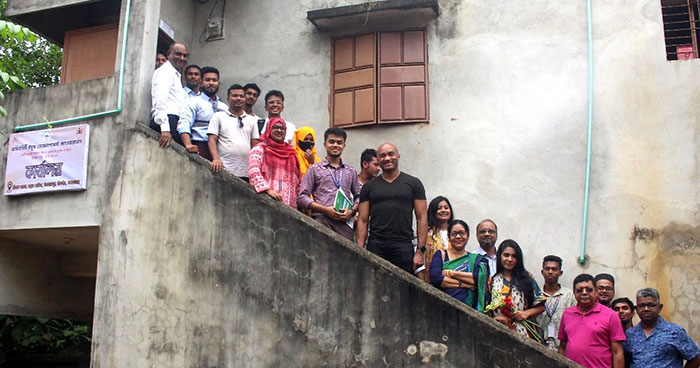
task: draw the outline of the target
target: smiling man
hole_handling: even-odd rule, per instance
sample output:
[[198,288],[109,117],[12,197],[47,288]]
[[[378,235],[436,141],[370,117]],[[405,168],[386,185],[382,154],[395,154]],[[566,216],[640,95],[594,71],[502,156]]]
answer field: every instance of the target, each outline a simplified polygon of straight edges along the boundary
[[498,238],[498,233],[497,226],[493,220],[489,219],[484,219],[476,226],[477,240],[480,245],[476,248],[475,252],[486,257],[489,263],[490,277],[494,276],[496,272],[497,260],[496,254],[497,250],[495,245]]
[[626,331],[627,340],[624,345],[625,352],[631,357],[630,368],[655,368],[659,367],[682,368],[684,359],[686,361],[685,368],[696,368],[700,366],[700,350],[696,344],[682,327],[676,324],[668,322],[661,317],[660,313],[663,308],[658,291],[652,288],[643,288],[636,293],[637,313],[640,319],[640,323]]
[[558,352],[569,359],[587,368],[625,368],[623,345],[625,335],[619,318],[615,312],[597,302],[597,296],[593,276],[586,274],[580,274],[573,280],[574,295],[578,304],[565,310],[562,316],[558,337],[560,341]]
[[[325,159],[310,166],[306,172],[302,181],[297,202],[302,211],[311,210],[311,217],[320,223],[349,240],[353,242],[353,223],[348,221],[353,217],[359,203],[360,185],[357,179],[357,171],[351,166],[342,162],[341,156],[345,147],[347,135],[343,128],[331,127],[324,132],[324,144],[327,154]],[[340,192],[354,204],[352,209],[335,208],[336,199]]]
[[[427,206],[424,186],[419,179],[399,170],[399,162],[400,156],[398,148],[393,143],[384,143],[377,148],[376,152],[382,172],[380,176],[370,181],[361,188],[359,212],[356,243],[390,262],[412,274],[416,267],[423,263],[423,253],[425,249],[428,228],[427,215]],[[412,241],[413,235],[412,222],[414,211],[416,220],[418,247],[415,253]],[[368,240],[368,221],[370,236]]]
[[248,181],[248,162],[250,149],[258,143],[259,138],[255,119],[246,115],[243,109],[244,101],[244,89],[239,83],[230,86],[227,92],[227,100],[229,107],[226,111],[215,112],[207,128],[208,145],[212,158],[211,170],[218,173],[223,168],[242,179]]
[[[270,120],[276,117],[282,119],[281,115],[284,110],[285,102],[284,94],[278,90],[269,90],[265,96],[265,109],[268,115],[261,130],[263,132],[267,131],[267,126]],[[285,119],[286,128],[285,142],[293,147],[295,146],[294,137],[294,133],[296,130],[296,126]]]
[[188,56],[188,50],[186,44],[179,42],[174,42],[168,51],[168,61],[154,71],[152,81],[151,98],[152,96],[151,122],[150,127],[155,130],[160,132],[161,136],[159,142],[160,147],[167,147],[173,139],[178,143],[182,144],[179,136],[177,133],[177,126],[180,116],[180,110],[185,104],[186,93],[184,91],[181,82],[181,74],[183,69],[187,62]]
[[181,111],[180,118],[178,125],[178,132],[185,148],[192,153],[196,153],[205,158],[211,161],[213,159],[208,146],[208,139],[207,130],[211,119],[214,113],[220,111],[227,111],[229,107],[217,95],[219,88],[219,72],[216,68],[210,67],[205,67],[201,69],[202,79],[201,94],[192,97],[188,99],[186,104]]
[[185,67],[185,85],[184,89],[188,96],[189,97],[195,97],[201,94],[200,88],[202,83],[202,79],[203,73],[201,68],[197,65],[192,64]]
[[612,308],[611,302],[614,298],[615,294],[615,280],[613,276],[609,274],[605,273],[601,273],[596,275],[594,279],[595,285],[597,290],[598,300],[599,303],[607,307]]

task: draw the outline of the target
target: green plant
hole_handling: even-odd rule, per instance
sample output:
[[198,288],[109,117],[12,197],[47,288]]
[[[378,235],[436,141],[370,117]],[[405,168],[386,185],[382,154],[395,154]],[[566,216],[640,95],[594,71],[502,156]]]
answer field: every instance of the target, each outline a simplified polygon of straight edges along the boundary
[[12,357],[18,357],[35,354],[54,354],[68,356],[88,356],[91,348],[91,327],[86,324],[76,323],[69,320],[0,315],[0,365]]
[[[58,83],[60,78],[60,70],[62,59],[62,51],[60,47],[37,35],[29,29],[14,23],[1,15],[0,20],[0,101],[4,99],[4,94],[9,91],[31,87],[40,87]],[[7,4],[7,0],[0,0],[0,13],[4,14],[4,10]],[[7,116],[7,111],[0,104],[0,116]]]

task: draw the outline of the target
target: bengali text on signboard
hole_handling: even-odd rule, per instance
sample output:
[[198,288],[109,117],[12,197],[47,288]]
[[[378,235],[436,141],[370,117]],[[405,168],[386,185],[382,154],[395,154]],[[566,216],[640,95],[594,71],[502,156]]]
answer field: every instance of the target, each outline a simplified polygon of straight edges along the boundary
[[6,170],[4,190],[4,195],[20,195],[34,193],[73,190],[83,190],[87,188],[87,165],[89,141],[89,125],[84,124],[73,126],[11,134],[9,143]]

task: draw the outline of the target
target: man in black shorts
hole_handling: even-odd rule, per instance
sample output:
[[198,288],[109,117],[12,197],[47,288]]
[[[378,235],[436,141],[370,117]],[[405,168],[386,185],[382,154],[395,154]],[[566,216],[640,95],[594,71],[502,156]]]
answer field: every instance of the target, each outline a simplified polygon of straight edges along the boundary
[[[400,172],[398,165],[400,156],[397,147],[390,143],[384,143],[376,150],[382,174],[364,185],[361,189],[356,241],[360,247],[365,247],[365,240],[367,249],[410,273],[422,262],[426,242],[427,230],[427,208],[425,192],[423,185],[419,179],[408,174]],[[412,217],[415,210],[418,240],[418,249],[414,252],[412,241],[413,234],[412,223]],[[369,220],[370,236],[367,241]]]

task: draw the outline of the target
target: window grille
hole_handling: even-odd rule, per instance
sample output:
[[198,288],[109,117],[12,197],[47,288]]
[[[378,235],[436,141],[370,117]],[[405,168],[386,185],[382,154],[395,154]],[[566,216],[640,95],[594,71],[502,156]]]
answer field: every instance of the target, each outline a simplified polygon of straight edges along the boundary
[[698,46],[700,43],[700,6],[698,0],[662,0],[661,2],[667,60],[682,60],[699,58]]

